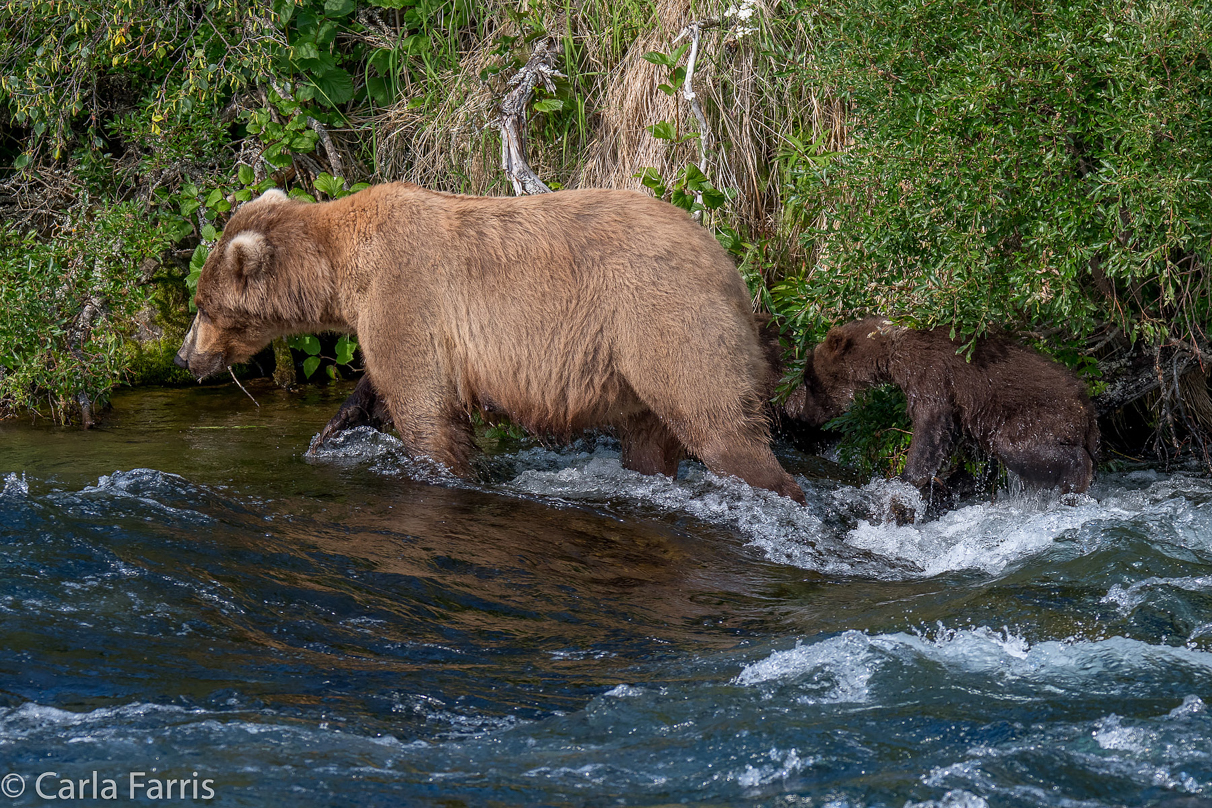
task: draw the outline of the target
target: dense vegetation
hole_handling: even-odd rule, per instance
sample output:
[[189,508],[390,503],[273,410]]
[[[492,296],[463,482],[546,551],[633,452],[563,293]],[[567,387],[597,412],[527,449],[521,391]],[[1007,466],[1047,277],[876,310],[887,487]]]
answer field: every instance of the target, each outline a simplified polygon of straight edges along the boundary
[[[965,338],[1006,327],[1084,371],[1098,391],[1099,361],[1134,348],[1202,356],[1210,314],[1212,84],[1209,39],[1212,11],[1201,3],[973,2],[791,0],[759,9],[754,1],[686,7],[670,0],[502,3],[465,0],[201,0],[187,4],[169,0],[8,0],[0,27],[0,223],[0,413],[34,409],[66,421],[120,382],[172,378],[166,362],[188,316],[187,290],[232,206],[271,186],[314,200],[338,196],[363,183],[405,178],[435,188],[473,193],[509,193],[494,116],[511,78],[539,42],[555,40],[561,77],[536,92],[528,128],[530,163],[548,186],[639,186],[698,212],[737,258],[759,305],[775,312],[785,331],[790,368],[829,324],[872,310],[897,315],[910,324],[949,326]],[[692,20],[706,21],[691,80],[707,129],[684,94],[692,37],[677,35]],[[332,339],[295,341],[296,358],[313,374]],[[327,364],[353,356],[347,340]],[[862,416],[842,425],[861,432]]]

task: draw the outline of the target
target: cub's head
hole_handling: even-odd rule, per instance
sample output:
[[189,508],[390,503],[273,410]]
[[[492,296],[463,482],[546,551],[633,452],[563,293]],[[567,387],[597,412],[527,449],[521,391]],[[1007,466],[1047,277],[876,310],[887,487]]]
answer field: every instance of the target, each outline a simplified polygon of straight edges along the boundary
[[[832,328],[813,352],[805,368],[802,398],[798,390],[788,402],[788,415],[815,425],[820,425],[840,415],[849,407],[857,391],[886,380],[890,337],[900,329],[884,318],[870,317]],[[793,413],[790,408],[793,402],[797,411]]]
[[250,358],[273,339],[308,323],[312,307],[304,304],[313,297],[332,292],[317,251],[291,212],[301,206],[276,189],[241,207],[230,220],[221,238],[211,251],[199,277],[195,299],[196,316],[174,361],[201,379]]
[[807,358],[801,383],[788,397],[783,405],[783,411],[790,417],[813,426],[820,426],[844,412],[845,405],[837,400],[824,386],[816,373],[814,354],[810,353]]

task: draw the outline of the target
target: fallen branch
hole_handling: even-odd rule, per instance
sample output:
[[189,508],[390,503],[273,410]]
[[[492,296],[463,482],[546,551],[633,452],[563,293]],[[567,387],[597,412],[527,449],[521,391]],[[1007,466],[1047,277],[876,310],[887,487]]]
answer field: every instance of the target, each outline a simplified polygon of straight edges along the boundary
[[555,69],[555,60],[558,49],[558,41],[551,37],[538,43],[524,67],[510,79],[508,86],[512,88],[502,101],[497,121],[501,136],[502,158],[502,169],[513,185],[516,195],[529,195],[552,192],[550,188],[541,181],[530,166],[526,158],[525,130],[527,119],[527,108],[537,86],[541,83],[552,94],[556,90],[551,78],[564,76]]
[[[1163,358],[1162,352],[1171,353],[1164,348],[1147,347],[1139,342],[1127,356],[1100,362],[1100,368],[1107,388],[1092,400],[1098,416],[1107,415],[1162,387],[1164,364],[1169,357]],[[1195,363],[1195,356],[1189,353],[1173,352],[1172,372],[1180,375]]]

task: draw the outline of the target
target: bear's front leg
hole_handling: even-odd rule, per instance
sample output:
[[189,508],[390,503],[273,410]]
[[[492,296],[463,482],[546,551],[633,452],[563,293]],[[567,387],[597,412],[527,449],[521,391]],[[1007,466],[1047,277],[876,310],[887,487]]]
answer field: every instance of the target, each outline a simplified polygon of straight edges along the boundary
[[[383,401],[407,453],[412,457],[428,459],[465,478],[474,476],[470,461],[474,451],[473,433],[469,414],[458,399],[454,381],[448,376],[450,364],[439,354],[441,341],[426,329],[403,326],[394,318],[372,319],[359,324],[358,333],[369,377],[373,380],[373,389]],[[412,322],[409,311],[396,311],[406,324]]]
[[384,431],[392,427],[392,419],[385,402],[376,392],[368,374],[364,374],[351,394],[333,417],[313,440],[308,450],[308,455],[314,455],[327,440],[339,433],[360,426],[369,426],[380,431]]
[[909,407],[913,432],[904,470],[898,477],[904,481],[925,492],[941,466],[949,457],[954,444],[957,430],[954,410],[949,405],[934,403]]

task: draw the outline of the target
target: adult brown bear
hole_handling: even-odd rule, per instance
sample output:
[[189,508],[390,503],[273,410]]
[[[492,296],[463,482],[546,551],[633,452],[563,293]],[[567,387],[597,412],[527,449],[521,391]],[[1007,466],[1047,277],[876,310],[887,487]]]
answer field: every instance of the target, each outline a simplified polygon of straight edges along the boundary
[[236,211],[201,272],[195,302],[199,311],[176,361],[201,378],[248,358],[278,335],[331,330],[356,333],[371,379],[408,451],[468,476],[473,445],[469,412],[476,408],[500,411],[531,431],[565,437],[590,427],[614,426],[621,436],[623,465],[645,473],[675,474],[684,448],[712,469],[803,502],[803,493],[770,452],[763,396],[768,374],[744,282],[717,241],[680,209],[628,190],[577,190],[528,197],[482,198],[432,192],[406,183],[376,186],[335,201],[310,205],[271,191]]
[[859,389],[892,382],[905,391],[913,433],[902,479],[920,489],[929,484],[950,453],[959,434],[964,431],[1031,487],[1058,487],[1064,492],[1084,492],[1092,481],[1100,438],[1096,418],[1083,383],[1068,369],[1030,349],[997,335],[977,340],[970,362],[960,352],[961,342],[951,339],[947,329],[919,330],[897,327],[884,318],[871,317],[832,328],[814,351],[805,369],[804,383],[788,400],[784,408],[790,416],[818,425],[844,412]]

